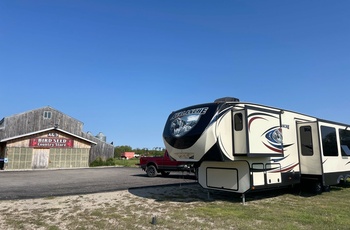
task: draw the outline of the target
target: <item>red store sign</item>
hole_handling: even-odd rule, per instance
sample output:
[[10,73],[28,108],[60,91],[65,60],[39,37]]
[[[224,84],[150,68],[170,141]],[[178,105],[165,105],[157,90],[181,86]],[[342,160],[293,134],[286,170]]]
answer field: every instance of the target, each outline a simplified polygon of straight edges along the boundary
[[73,148],[74,144],[74,140],[70,139],[62,138],[48,137],[46,137],[42,138],[34,138],[30,139],[29,147],[36,147],[55,148]]

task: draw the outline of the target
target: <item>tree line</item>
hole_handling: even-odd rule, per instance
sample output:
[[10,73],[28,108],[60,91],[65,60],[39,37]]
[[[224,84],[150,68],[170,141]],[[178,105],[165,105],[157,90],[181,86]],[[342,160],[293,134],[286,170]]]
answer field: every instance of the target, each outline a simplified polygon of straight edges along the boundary
[[135,154],[139,154],[141,156],[161,156],[164,154],[165,148],[161,147],[155,147],[151,149],[145,148],[140,149],[140,148],[133,149],[131,146],[126,145],[122,145],[120,146],[116,146],[114,149],[114,158],[120,158],[122,153],[127,152],[135,152]]

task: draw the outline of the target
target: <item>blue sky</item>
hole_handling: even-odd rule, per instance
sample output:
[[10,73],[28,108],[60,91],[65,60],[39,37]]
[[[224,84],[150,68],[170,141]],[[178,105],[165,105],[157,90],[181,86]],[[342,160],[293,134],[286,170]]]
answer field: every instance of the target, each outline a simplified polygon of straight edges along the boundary
[[103,132],[114,145],[129,145],[134,148],[146,148],[163,147],[162,134],[167,117],[172,111],[191,105],[209,102],[224,96],[237,97],[244,101],[274,106],[344,123],[350,123],[349,89],[350,81],[350,1],[333,1],[311,0],[307,1],[255,0],[224,0],[218,1],[196,0],[137,0],[129,1],[107,0],[51,0],[1,0],[0,5],[0,57],[1,101],[0,118],[49,105],[83,122],[85,131],[94,133]]

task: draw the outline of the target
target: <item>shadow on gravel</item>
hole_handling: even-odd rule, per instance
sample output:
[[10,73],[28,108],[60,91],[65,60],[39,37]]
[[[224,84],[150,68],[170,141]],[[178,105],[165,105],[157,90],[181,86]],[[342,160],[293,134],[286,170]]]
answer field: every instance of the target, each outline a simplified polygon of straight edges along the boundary
[[[173,184],[157,186],[152,186],[140,188],[130,188],[128,191],[132,194],[143,198],[152,199],[159,202],[168,201],[189,203],[190,202],[196,202],[200,201],[202,202],[225,201],[236,203],[243,203],[242,194],[238,194],[226,191],[207,190],[201,187],[196,181],[192,183],[180,184]],[[302,190],[298,187],[294,188],[281,188],[268,190],[264,190],[256,191],[245,194],[245,202],[255,201],[260,200],[282,196],[288,194],[295,195],[293,196],[310,197],[316,196],[318,195],[307,190]],[[350,188],[350,185],[340,185],[336,186],[332,186],[329,191],[336,191],[340,190],[344,188]]]
[[[196,180],[196,178],[194,174],[184,174],[178,173],[174,173],[166,176],[163,176],[160,174],[157,175],[156,178],[161,178],[178,179],[183,179]],[[148,174],[135,174],[131,176],[138,177],[140,177],[151,178],[146,175]]]
[[207,194],[205,189],[201,188],[199,184],[194,181],[193,183],[183,183],[173,184],[167,185],[153,186],[138,188],[130,188],[128,191],[132,194],[139,197],[150,199],[160,202],[166,201],[183,202],[187,203],[192,202],[203,201],[207,199]]

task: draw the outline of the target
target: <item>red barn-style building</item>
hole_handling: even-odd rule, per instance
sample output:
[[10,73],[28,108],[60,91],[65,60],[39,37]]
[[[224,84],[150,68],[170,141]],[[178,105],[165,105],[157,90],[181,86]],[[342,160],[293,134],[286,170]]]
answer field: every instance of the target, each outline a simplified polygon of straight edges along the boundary
[[0,122],[0,169],[3,164],[5,169],[37,169],[60,168],[71,168],[88,167],[90,162],[99,157],[105,160],[114,156],[114,146],[106,142],[106,138],[99,133],[96,137],[82,131],[83,123],[49,106],[3,118]]

